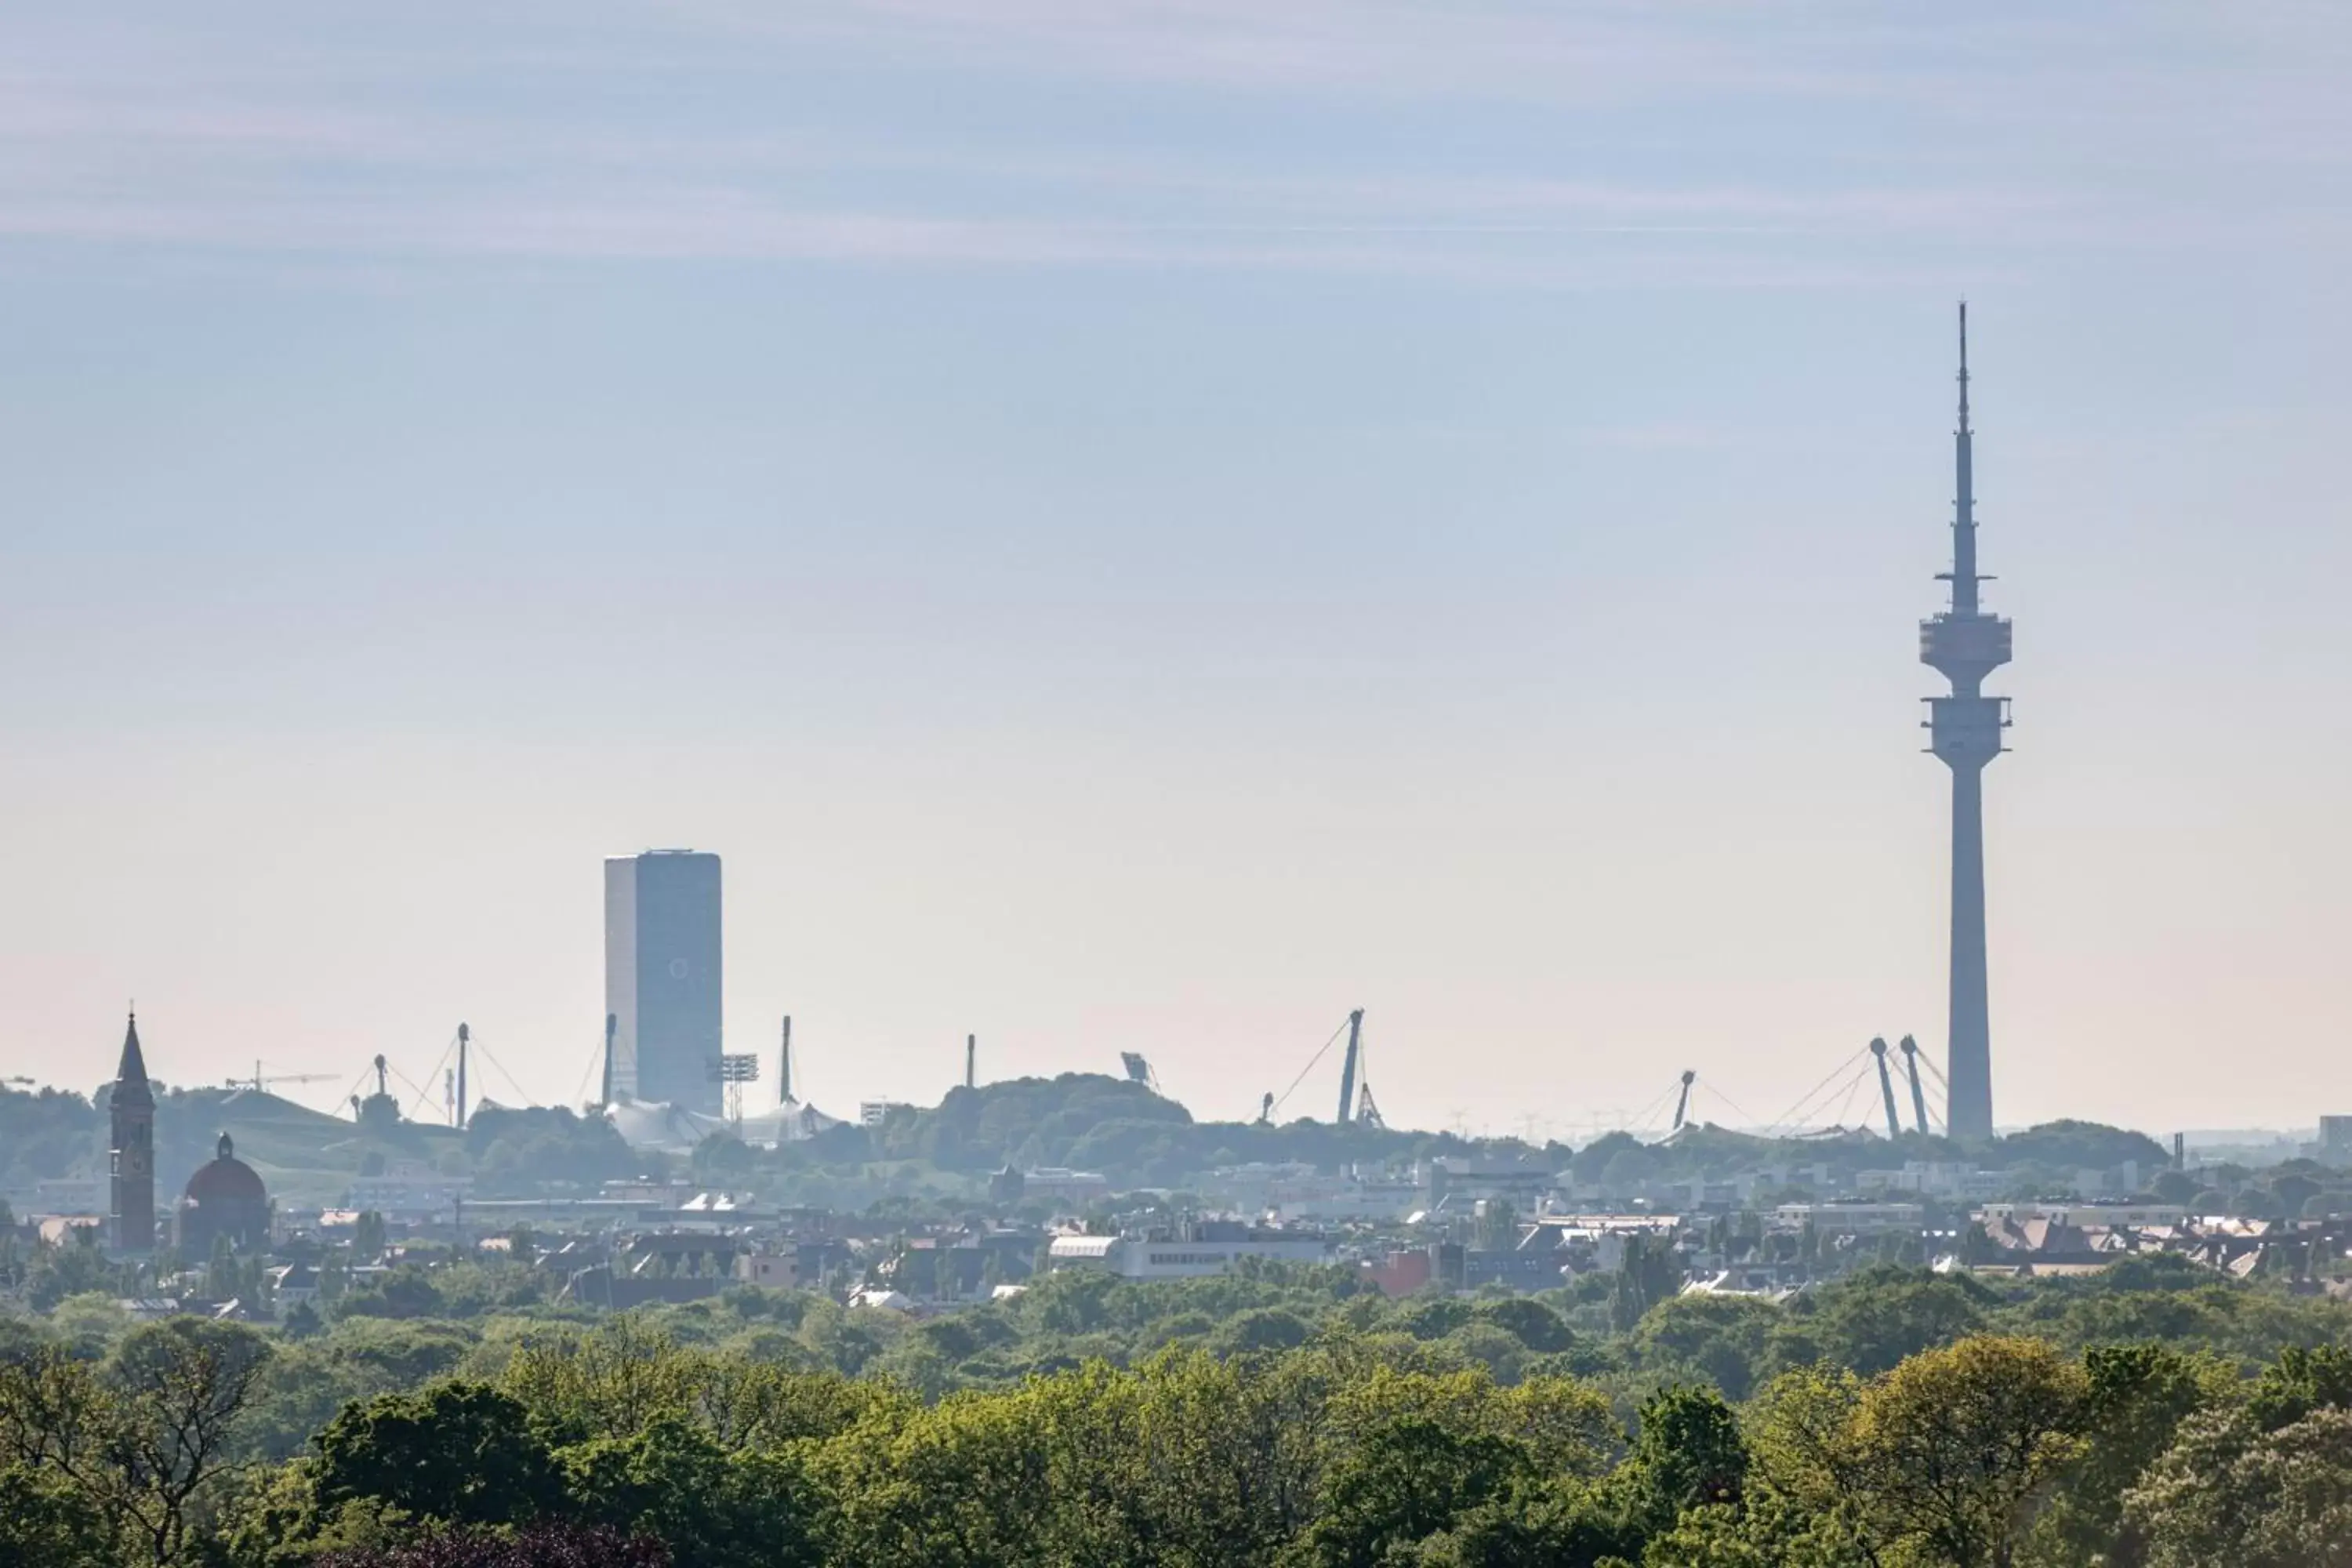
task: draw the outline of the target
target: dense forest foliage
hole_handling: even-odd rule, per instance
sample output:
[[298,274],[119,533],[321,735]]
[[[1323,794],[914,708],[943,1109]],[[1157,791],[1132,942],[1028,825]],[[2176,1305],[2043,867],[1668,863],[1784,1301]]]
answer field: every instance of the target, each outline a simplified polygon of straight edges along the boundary
[[397,1317],[362,1306],[275,1333],[183,1317],[133,1327],[98,1300],[70,1299],[46,1319],[0,1320],[0,1564],[72,1568],[188,1563],[246,1568],[601,1564],[1738,1564],[2324,1565],[2352,1559],[2352,1310],[2151,1258],[2087,1279],[1996,1289],[1926,1270],[1877,1268],[1780,1304],[1690,1294],[1654,1301],[1620,1331],[1601,1294],[1385,1300],[1344,1269],[1261,1268],[1218,1279],[1154,1284],[1059,1274],[995,1305],[925,1320],[743,1287],[718,1299],[599,1322],[498,1300],[522,1268],[478,1266],[467,1318]]

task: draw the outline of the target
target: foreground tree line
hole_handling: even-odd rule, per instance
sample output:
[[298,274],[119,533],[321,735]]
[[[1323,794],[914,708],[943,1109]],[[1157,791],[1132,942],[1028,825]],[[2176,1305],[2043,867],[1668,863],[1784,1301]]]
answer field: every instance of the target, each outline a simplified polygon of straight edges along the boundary
[[446,1377],[344,1404],[291,1458],[269,1460],[247,1433],[278,1350],[253,1330],[187,1318],[140,1327],[96,1359],[57,1342],[19,1345],[0,1364],[0,1568],[200,1563],[232,1568],[782,1568],[819,1563],[942,1568],[1027,1564],[1309,1568],[1394,1564],[1569,1568],[1875,1568],[2040,1564],[2323,1568],[2352,1563],[2352,1352],[2287,1349],[2254,1375],[2211,1354],[2147,1342],[2067,1352],[2037,1337],[1978,1333],[1907,1356],[1875,1376],[1823,1364],[1780,1372],[1738,1405],[1696,1384],[1655,1389],[1624,1420],[1607,1394],[1578,1377],[1538,1373],[1508,1386],[1412,1339],[1328,1327],[1298,1347],[1224,1354],[1176,1344],[1128,1369],[1098,1361],[929,1402],[906,1386],[680,1342],[653,1323],[626,1317],[597,1325],[539,1324],[493,1372]]

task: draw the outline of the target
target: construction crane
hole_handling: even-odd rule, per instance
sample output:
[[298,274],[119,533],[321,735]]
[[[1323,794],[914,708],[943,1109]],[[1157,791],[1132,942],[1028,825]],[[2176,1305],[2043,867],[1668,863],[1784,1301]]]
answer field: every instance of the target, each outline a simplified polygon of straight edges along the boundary
[[1887,1061],[1888,1046],[1883,1037],[1874,1037],[1868,1047],[1874,1059],[1876,1071],[1882,1092],[1885,1113],[1890,1142],[1900,1142],[1901,1129],[1895,1094]]
[[1155,1093],[1160,1092],[1159,1081],[1147,1058],[1139,1053],[1131,1051],[1121,1051],[1120,1058],[1127,1080],[1147,1087]]
[[1358,1124],[1377,1130],[1385,1130],[1385,1122],[1374,1100],[1368,1082],[1360,1086],[1357,1110],[1355,1120]]
[[263,1092],[271,1085],[284,1083],[308,1083],[330,1081],[334,1075],[321,1074],[291,1074],[264,1075],[262,1061],[256,1060],[254,1074],[247,1078],[230,1077],[225,1080],[225,1087],[234,1089]]
[[1913,1037],[1906,1035],[1898,1043],[1906,1060],[1906,1068],[1914,1110],[1916,1130],[1923,1138],[1931,1134],[1924,1093],[1919,1074],[1918,1047]]

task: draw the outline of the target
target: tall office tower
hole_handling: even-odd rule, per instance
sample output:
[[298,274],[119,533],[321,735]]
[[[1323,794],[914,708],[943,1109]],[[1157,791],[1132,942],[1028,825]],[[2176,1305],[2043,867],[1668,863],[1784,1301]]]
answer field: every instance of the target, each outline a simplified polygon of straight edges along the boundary
[[688,850],[661,850],[605,860],[605,939],[610,1087],[613,1099],[665,1102],[715,1117],[722,1111],[722,1091],[717,1074],[721,1052],[721,909],[719,857]]
[[1981,609],[1976,544],[1965,304],[1959,311],[1958,425],[1956,433],[1957,490],[1952,571],[1941,576],[1951,584],[1950,609],[1920,624],[1920,659],[1950,680],[1951,695],[1928,699],[1932,752],[1950,768],[1953,780],[1947,1123],[1951,1136],[1985,1139],[1994,1131],[1990,1076],[1981,771],[2004,750],[2008,699],[1983,695],[1983,680],[2012,657],[2011,623]]
[[156,1107],[133,1016],[130,1019],[110,1100],[110,1245],[119,1254],[145,1255],[153,1252],[156,1238],[153,1127]]

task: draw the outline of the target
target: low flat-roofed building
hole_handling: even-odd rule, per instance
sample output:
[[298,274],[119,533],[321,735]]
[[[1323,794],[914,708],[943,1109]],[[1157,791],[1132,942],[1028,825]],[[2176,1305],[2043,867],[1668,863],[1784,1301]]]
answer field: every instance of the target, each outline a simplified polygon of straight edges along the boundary
[[1921,1230],[1926,1217],[1923,1205],[1912,1203],[1802,1203],[1781,1205],[1774,1210],[1774,1224],[1781,1229],[1802,1229],[1809,1222],[1818,1235],[1865,1237]]
[[1037,1167],[1023,1173],[1023,1196],[1024,1200],[1043,1197],[1063,1203],[1086,1204],[1108,1197],[1111,1192],[1111,1183],[1104,1173],[1060,1167]]
[[1055,1237],[1048,1246],[1048,1268],[1056,1271],[1071,1268],[1091,1268],[1107,1271],[1115,1270],[1116,1258],[1122,1238],[1116,1237],[1065,1236]]
[[354,1177],[349,1190],[347,1207],[376,1212],[387,1217],[446,1218],[471,1193],[472,1178],[445,1174],[419,1162],[394,1162],[382,1174]]
[[1327,1261],[1330,1252],[1328,1238],[1316,1233],[1249,1227],[1237,1222],[1212,1221],[1140,1236],[1055,1237],[1048,1247],[1048,1269],[1093,1268],[1136,1279],[1197,1278],[1224,1274],[1244,1259],[1310,1264]]
[[1566,1251],[1548,1247],[1540,1250],[1505,1248],[1466,1248],[1462,1255],[1462,1286],[1473,1290],[1486,1285],[1496,1285],[1526,1294],[1561,1287],[1570,1265]]
[[744,1282],[767,1289],[793,1289],[799,1285],[798,1258],[796,1252],[763,1253],[742,1254],[736,1260],[737,1278]]

